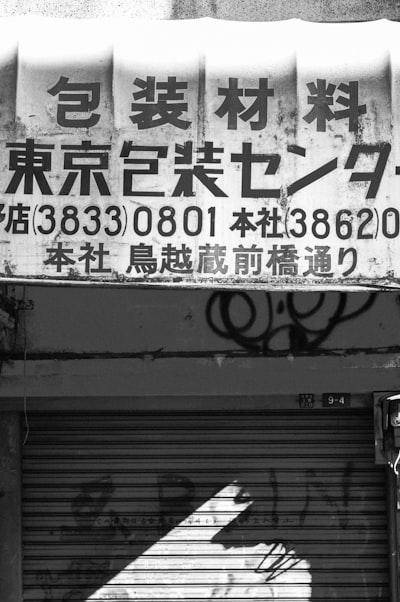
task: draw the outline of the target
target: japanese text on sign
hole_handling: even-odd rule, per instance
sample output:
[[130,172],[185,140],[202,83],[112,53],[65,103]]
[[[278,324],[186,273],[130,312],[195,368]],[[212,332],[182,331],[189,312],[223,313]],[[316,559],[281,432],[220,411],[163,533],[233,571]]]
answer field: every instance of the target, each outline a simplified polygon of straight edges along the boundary
[[[201,23],[153,24],[158,38],[148,55],[141,46],[151,24],[143,25],[130,50],[126,40],[114,40],[112,58],[98,40],[88,57],[71,57],[64,53],[73,26],[53,30],[54,53],[60,60],[48,60],[38,39],[21,46],[18,57],[19,74],[16,95],[5,95],[0,108],[0,182],[1,278],[6,279],[34,279],[202,286],[326,288],[399,285],[400,267],[395,259],[400,252],[400,126],[396,100],[400,93],[400,63],[394,46],[396,23],[325,27],[297,22],[285,24],[212,24],[209,42],[201,42],[207,24]],[[278,58],[270,51],[279,39],[285,26],[293,41]],[[333,54],[329,41],[346,32],[352,39]],[[304,39],[313,35],[322,51],[314,57]],[[369,35],[373,31],[385,36],[385,48],[372,44]],[[10,56],[0,68],[0,83],[10,77]],[[233,44],[234,33],[240,32],[240,43]],[[393,72],[392,82],[385,74]]]

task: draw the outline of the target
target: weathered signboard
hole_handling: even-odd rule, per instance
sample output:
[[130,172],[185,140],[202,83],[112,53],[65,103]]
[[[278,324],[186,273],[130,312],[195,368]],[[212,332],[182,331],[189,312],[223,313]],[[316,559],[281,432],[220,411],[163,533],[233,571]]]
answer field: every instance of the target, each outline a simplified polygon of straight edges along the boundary
[[360,24],[316,24],[293,21],[274,23],[232,23],[207,20],[176,22],[53,21],[29,18],[2,21],[0,83],[0,279],[176,286],[259,288],[324,288],[395,287],[400,286],[400,49],[397,43],[399,24],[383,21]]

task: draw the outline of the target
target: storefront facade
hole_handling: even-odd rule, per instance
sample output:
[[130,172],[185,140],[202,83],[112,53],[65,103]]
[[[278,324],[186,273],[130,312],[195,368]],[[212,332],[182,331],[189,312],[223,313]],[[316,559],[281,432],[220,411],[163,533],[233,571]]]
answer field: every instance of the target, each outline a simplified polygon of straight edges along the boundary
[[[191,336],[180,338],[186,357],[138,351],[136,357],[95,357],[73,358],[66,337],[64,351],[3,363],[2,464],[3,507],[2,540],[8,543],[4,554],[10,599],[42,600],[61,600],[219,597],[317,599],[351,599],[390,600],[393,572],[397,563],[397,479],[389,464],[376,464],[376,455],[382,454],[374,411],[374,401],[398,389],[398,359],[389,338],[396,336],[397,294],[378,295],[369,309],[333,330],[324,344],[311,353],[294,347],[287,336],[280,341],[281,349],[257,357],[230,340],[208,352],[193,346],[193,329],[204,333],[207,321],[195,306],[203,307],[208,294],[159,291],[160,298],[181,314],[181,307],[172,301],[183,294],[188,304],[180,322]],[[167,313],[148,308],[149,291],[136,291],[134,313],[145,312],[152,321]],[[272,295],[274,318],[287,327],[286,294]],[[346,331],[346,338],[358,337],[364,351],[334,347]],[[317,328],[325,323],[334,294],[326,296],[324,311],[307,322]],[[297,309],[315,306],[318,295],[298,293]],[[368,350],[365,337],[384,340],[389,345]],[[207,345],[222,343],[208,324]],[[363,295],[349,298],[347,310],[359,308]],[[53,315],[68,315],[64,295]],[[35,309],[46,289],[33,287]],[[79,333],[83,344],[93,345],[86,332]],[[254,302],[263,300],[264,294],[252,293]],[[245,315],[241,305],[237,317]],[[192,319],[186,320],[190,306]]]
[[[123,279],[112,282],[99,258],[104,246],[94,248],[98,269],[79,278],[85,259],[64,279],[64,265],[45,260],[37,250],[19,263],[6,260],[14,272],[3,278],[1,291],[2,357],[0,380],[0,538],[1,542],[0,587],[4,602],[119,600],[195,600],[217,598],[253,600],[332,600],[397,602],[399,594],[399,509],[397,404],[383,400],[400,390],[398,330],[400,326],[396,253],[396,206],[390,183],[385,190],[387,207],[376,202],[376,169],[367,156],[362,168],[357,165],[365,143],[381,157],[386,129],[373,128],[373,119],[354,142],[359,152],[351,168],[358,192],[370,191],[361,210],[352,196],[335,224],[340,241],[332,268],[332,286],[324,285],[324,264],[309,261],[311,250],[298,260],[295,287],[290,281],[293,265],[268,287],[257,272],[257,258],[247,258],[248,288],[242,262],[237,272],[199,273],[203,279],[180,272],[179,291],[173,270],[161,269],[156,283],[128,281],[145,265],[132,262]],[[33,79],[39,89],[47,71],[35,76],[28,62],[19,70],[20,104],[30,124],[22,136],[27,144],[39,118],[22,82]],[[15,189],[14,206],[19,204],[18,189],[28,178],[5,164],[2,174]],[[4,239],[23,233],[23,216],[15,227],[11,211],[5,213]],[[194,216],[212,216],[213,205],[197,197],[189,206]],[[75,216],[60,213],[60,231],[52,245],[73,229]],[[383,106],[393,91],[385,78],[379,78],[375,91]],[[31,173],[34,187],[55,184],[46,171]],[[358,217],[361,242],[349,247],[347,234]],[[45,235],[53,219],[46,200],[39,225]],[[106,180],[87,172],[97,195],[105,193]],[[67,196],[80,179],[59,180],[60,196]],[[368,211],[376,210],[381,230],[370,236]],[[320,239],[324,231],[325,215],[317,214],[311,227]],[[292,194],[309,185],[296,169]],[[373,18],[397,18],[396,7],[389,5]],[[64,134],[51,132],[45,143],[65,144]],[[202,178],[209,193],[221,198],[214,181]],[[131,215],[140,235],[146,230],[146,222]],[[204,16],[200,5],[190,14],[169,14],[176,17]],[[286,229],[301,232],[301,214]],[[161,166],[146,162],[152,176],[161,174]],[[116,213],[109,212],[109,233],[117,226]],[[44,274],[26,272],[41,263],[46,266]],[[146,144],[161,145],[153,130]],[[237,229],[236,251],[246,230]],[[299,146],[291,144],[292,154],[303,157]],[[73,119],[67,111],[52,119]],[[93,220],[84,224],[88,233],[96,226]],[[189,235],[198,230],[188,218]],[[54,66],[54,97],[59,95]],[[374,247],[382,234],[387,245]],[[364,115],[361,94],[357,114]],[[69,147],[77,141],[69,130]],[[83,171],[80,196],[85,196]],[[229,10],[223,2],[215,10]],[[111,110],[107,99],[101,110]],[[181,136],[173,143],[186,145]],[[171,212],[160,217],[171,221]],[[152,277],[148,262],[146,277]]]

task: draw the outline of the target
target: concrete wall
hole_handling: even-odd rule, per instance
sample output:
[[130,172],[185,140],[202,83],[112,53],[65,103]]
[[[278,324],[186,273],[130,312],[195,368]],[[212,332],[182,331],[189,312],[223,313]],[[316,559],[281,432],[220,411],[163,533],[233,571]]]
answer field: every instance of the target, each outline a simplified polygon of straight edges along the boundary
[[[225,304],[226,294],[217,296],[208,291],[181,291],[128,289],[118,290],[93,288],[89,289],[64,287],[25,287],[25,298],[33,302],[34,308],[22,314],[15,353],[22,354],[25,341],[28,355],[111,353],[168,355],[181,353],[211,355],[219,352],[238,353],[246,352],[303,354],[310,352],[316,354],[350,349],[368,351],[375,349],[383,353],[398,346],[400,331],[400,307],[398,293],[380,293],[372,300],[367,292],[348,294],[344,302],[338,293],[326,294],[320,308],[316,307],[320,293],[296,293],[292,299],[287,294],[251,292],[235,295],[226,309]],[[311,310],[311,315],[295,322],[290,306],[291,299],[298,314]],[[251,304],[256,312],[253,324],[243,327],[251,317]],[[252,344],[252,337],[258,335],[261,339]],[[20,287],[16,294],[22,299],[23,293]]]

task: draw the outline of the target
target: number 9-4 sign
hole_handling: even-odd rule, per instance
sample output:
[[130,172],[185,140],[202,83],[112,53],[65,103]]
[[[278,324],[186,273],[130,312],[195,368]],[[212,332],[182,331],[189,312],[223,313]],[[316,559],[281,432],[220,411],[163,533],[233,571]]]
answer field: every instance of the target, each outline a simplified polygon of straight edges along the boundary
[[350,407],[351,403],[351,399],[350,394],[346,393],[326,393],[322,395],[322,407]]

